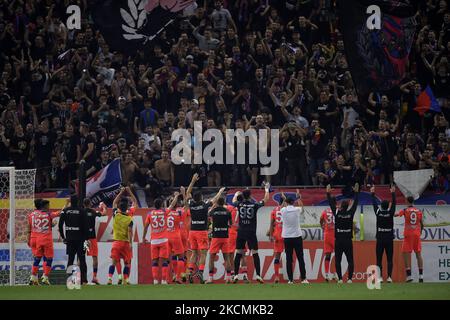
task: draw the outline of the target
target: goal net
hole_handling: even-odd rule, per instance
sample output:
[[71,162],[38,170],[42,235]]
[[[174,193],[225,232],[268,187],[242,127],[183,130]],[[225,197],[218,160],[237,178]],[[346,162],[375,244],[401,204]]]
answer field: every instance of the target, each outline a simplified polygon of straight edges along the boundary
[[27,220],[28,214],[34,210],[35,177],[36,169],[22,170],[15,170],[14,167],[0,167],[0,285],[12,285],[27,284],[31,273],[31,263],[33,260],[31,250],[27,244]]

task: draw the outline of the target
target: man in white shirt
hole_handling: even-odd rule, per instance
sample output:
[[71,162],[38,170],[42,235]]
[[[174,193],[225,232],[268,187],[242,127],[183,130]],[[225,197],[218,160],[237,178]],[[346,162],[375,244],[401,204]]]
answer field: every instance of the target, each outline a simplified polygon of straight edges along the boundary
[[288,284],[293,284],[293,251],[295,251],[299,263],[300,271],[300,276],[301,282],[305,284],[309,283],[306,277],[306,271],[303,253],[303,248],[302,233],[300,223],[300,215],[303,211],[303,205],[300,199],[299,202],[299,206],[294,206],[295,199],[288,197],[285,201],[286,207],[281,209],[282,231],[282,237],[284,240],[284,245],[285,247],[287,272],[289,280]]

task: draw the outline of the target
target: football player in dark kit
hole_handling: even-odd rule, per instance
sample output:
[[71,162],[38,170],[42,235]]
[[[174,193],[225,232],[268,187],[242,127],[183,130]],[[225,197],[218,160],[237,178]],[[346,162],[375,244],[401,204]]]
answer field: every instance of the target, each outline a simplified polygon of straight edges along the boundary
[[94,210],[92,207],[92,203],[90,199],[86,198],[83,202],[83,206],[84,206],[88,221],[89,228],[88,231],[88,238],[87,255],[92,257],[93,266],[93,270],[92,283],[99,285],[97,277],[98,265],[98,245],[96,235],[95,226],[97,217],[105,216],[107,213],[107,209],[106,205],[102,202],[99,204],[99,208],[101,211]]
[[221,196],[217,202],[217,206],[212,208],[209,213],[210,219],[212,223],[212,238],[209,250],[210,255],[209,268],[209,277],[206,283],[213,283],[214,269],[214,263],[217,254],[221,251],[223,255],[225,263],[226,275],[225,279],[227,284],[231,282],[231,257],[232,253],[229,250],[229,229],[232,224],[232,216],[230,211],[225,206],[225,199]]
[[203,201],[203,197],[201,191],[196,191],[192,197],[192,190],[195,183],[199,180],[199,174],[194,174],[186,192],[185,206],[185,210],[189,210],[190,214],[190,220],[189,243],[192,253],[190,257],[188,266],[189,274],[189,282],[193,284],[193,274],[195,265],[198,265],[198,271],[196,275],[199,279],[201,283],[204,283],[203,276],[207,252],[209,247],[208,228],[208,211],[216,202],[220,197],[225,189],[226,188],[221,188],[214,198],[208,201]]
[[242,191],[243,200],[233,204],[237,209],[239,217],[239,224],[236,245],[236,253],[234,261],[234,268],[235,274],[233,278],[234,283],[238,282],[239,269],[241,258],[244,252],[246,243],[247,243],[248,247],[252,254],[256,273],[256,280],[260,283],[264,283],[264,282],[260,274],[260,261],[258,251],[258,242],[256,234],[257,228],[257,211],[269,200],[270,188],[270,184],[264,184],[265,190],[264,200],[257,202],[253,201],[251,197],[251,192],[249,189]]
[[72,195],[70,199],[70,206],[62,210],[59,221],[59,232],[61,237],[66,245],[66,247],[68,258],[67,270],[70,271],[69,267],[74,265],[75,256],[77,256],[79,262],[81,274],[81,284],[87,284],[87,269],[84,244],[89,237],[89,222],[84,209],[79,206],[77,195]]
[[396,208],[396,201],[395,188],[393,185],[390,189],[392,197],[392,201],[390,204],[388,200],[382,200],[380,207],[378,207],[375,194],[375,188],[373,185],[370,190],[372,195],[372,200],[374,212],[376,216],[376,255],[377,265],[380,269],[380,272],[378,281],[383,283],[382,268],[382,261],[384,252],[386,253],[388,273],[387,283],[392,283],[393,257],[394,224],[394,216]]
[[352,237],[353,233],[353,220],[358,204],[359,185],[357,182],[353,188],[354,194],[354,198],[352,206],[349,208],[349,200],[343,200],[339,208],[337,208],[335,197],[331,196],[331,186],[327,185],[326,192],[327,190],[327,197],[330,207],[335,218],[335,266],[338,277],[338,283],[343,283],[341,265],[342,255],[345,254],[348,264],[348,278],[347,283],[352,283],[352,279],[354,270],[353,247]]

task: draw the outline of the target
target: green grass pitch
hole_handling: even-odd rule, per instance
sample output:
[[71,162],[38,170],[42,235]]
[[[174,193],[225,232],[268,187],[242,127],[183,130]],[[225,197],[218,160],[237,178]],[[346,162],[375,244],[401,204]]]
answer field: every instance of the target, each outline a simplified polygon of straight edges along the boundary
[[0,300],[15,299],[38,299],[91,300],[98,299],[103,300],[124,299],[139,300],[145,299],[154,300],[231,300],[239,298],[241,300],[268,300],[277,299],[281,300],[330,299],[385,299],[390,300],[405,299],[409,300],[413,299],[439,299],[450,300],[450,283],[404,283],[382,284],[380,290],[368,290],[365,283],[343,284],[339,285],[335,283],[324,283],[314,284],[306,285],[296,284],[292,285],[284,284],[247,284],[177,285],[161,285],[97,286],[85,286],[80,290],[69,290],[64,286],[32,286],[0,287]]

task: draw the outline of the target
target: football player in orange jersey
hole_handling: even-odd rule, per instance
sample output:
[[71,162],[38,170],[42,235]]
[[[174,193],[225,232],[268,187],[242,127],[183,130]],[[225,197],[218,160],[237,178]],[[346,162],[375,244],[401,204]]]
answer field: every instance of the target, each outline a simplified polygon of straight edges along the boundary
[[199,180],[199,176],[196,172],[193,176],[187,190],[184,204],[185,206],[185,211],[189,209],[190,215],[190,221],[189,244],[192,251],[188,266],[189,274],[189,282],[193,284],[194,268],[198,265],[198,270],[195,275],[200,281],[200,283],[204,283],[203,276],[207,252],[209,247],[208,228],[208,211],[210,207],[214,205],[226,188],[221,188],[217,194],[212,199],[207,201],[203,201],[203,196],[200,190],[191,195],[195,183]]
[[41,259],[43,258],[44,262],[43,268],[44,272],[41,278],[41,283],[45,285],[50,285],[48,277],[50,273],[54,252],[53,247],[52,228],[55,224],[54,218],[58,217],[59,213],[49,213],[49,200],[37,199],[34,201],[36,210],[29,214],[28,219],[27,242],[31,249],[34,259],[32,269],[32,274],[30,280],[30,285],[38,285],[38,270]]
[[[133,230],[133,220],[129,210],[129,201],[127,197],[122,197],[126,191],[131,197],[134,207],[137,207],[137,199],[134,197],[130,188],[122,186],[119,193],[115,198],[113,202],[113,242],[111,250],[111,264],[108,273],[108,285],[112,285],[112,278],[116,268],[119,277],[118,284],[130,284],[129,278],[131,267],[132,254]],[[123,276],[122,273],[122,269],[121,260],[125,261],[124,262]]]
[[423,282],[423,259],[421,253],[421,233],[424,227],[423,222],[423,214],[420,210],[413,206],[414,202],[414,198],[408,195],[407,200],[408,207],[402,210],[394,216],[403,216],[405,220],[404,234],[404,238],[402,246],[402,250],[403,254],[406,271],[406,282],[412,282],[413,280],[411,276],[411,252],[415,252],[419,270],[419,282]]
[[153,280],[154,284],[159,284],[158,278],[159,272],[159,265],[161,262],[162,271],[161,284],[168,284],[167,280],[168,276],[169,249],[167,232],[168,214],[175,206],[177,202],[179,194],[180,193],[176,192],[170,206],[166,209],[163,208],[163,200],[159,198],[154,201],[155,210],[151,210],[148,214],[144,226],[144,233],[143,238],[145,243],[147,242],[146,237],[149,225],[151,228],[151,241],[150,239],[151,247],[152,269]]
[[[169,253],[171,257],[171,261],[169,267],[169,274],[171,269],[174,274],[174,278],[173,281],[180,284],[182,284],[181,275],[185,269],[183,258],[185,250],[182,240],[181,231],[183,227],[184,213],[183,207],[178,207],[176,208],[167,210],[167,230]],[[177,203],[179,205],[180,199],[183,199],[182,193],[178,195]]]
[[275,277],[274,282],[279,284],[280,278],[279,280],[280,272],[280,264],[281,254],[284,250],[284,242],[281,236],[282,225],[281,218],[281,212],[282,204],[285,198],[283,194],[281,204],[273,209],[270,216],[270,226],[266,236],[269,236],[270,241],[274,243],[274,273]]
[[187,262],[189,261],[191,252],[188,239],[190,227],[190,211],[184,205],[184,200],[186,196],[186,189],[182,186],[180,189],[181,194],[178,199],[177,210],[181,210],[182,216],[180,227],[181,238],[184,250],[184,254],[181,260],[177,261],[179,266],[183,263],[183,272],[181,276],[183,282],[186,282],[187,278],[186,277],[186,273],[188,272],[187,267]]
[[325,265],[325,279],[327,282],[334,279],[333,273],[330,272],[331,255],[334,251],[335,242],[334,227],[334,216],[331,208],[326,208],[322,213],[320,219],[320,224],[323,230],[324,238],[324,243]]
[[217,200],[217,204],[212,206],[208,214],[211,224],[211,242],[209,250],[210,257],[209,262],[209,276],[206,283],[213,283],[214,269],[214,262],[219,252],[221,251],[224,259],[226,272],[225,279],[227,283],[231,283],[231,271],[232,267],[230,257],[230,251],[228,247],[229,241],[229,230],[232,224],[232,216],[225,203],[225,197],[221,197]]

